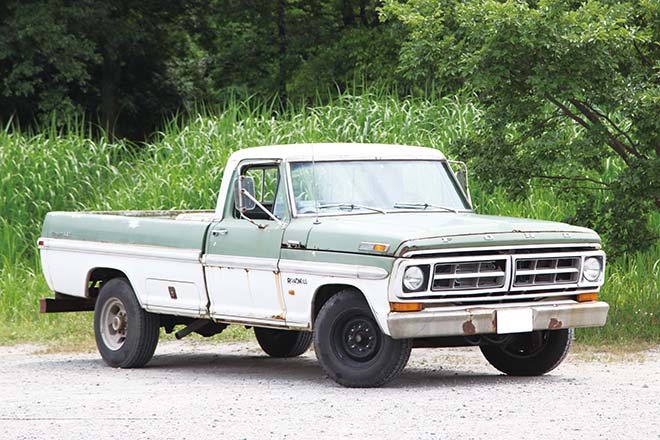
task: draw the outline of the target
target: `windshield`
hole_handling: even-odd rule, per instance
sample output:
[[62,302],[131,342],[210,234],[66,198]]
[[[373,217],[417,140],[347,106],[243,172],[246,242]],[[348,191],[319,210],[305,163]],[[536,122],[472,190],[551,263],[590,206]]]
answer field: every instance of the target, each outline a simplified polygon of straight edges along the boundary
[[454,211],[470,209],[451,176],[447,165],[440,161],[388,160],[380,161],[365,161],[321,162],[299,162],[291,164],[291,176],[297,214],[325,214],[358,213],[383,213],[407,210],[442,211]]

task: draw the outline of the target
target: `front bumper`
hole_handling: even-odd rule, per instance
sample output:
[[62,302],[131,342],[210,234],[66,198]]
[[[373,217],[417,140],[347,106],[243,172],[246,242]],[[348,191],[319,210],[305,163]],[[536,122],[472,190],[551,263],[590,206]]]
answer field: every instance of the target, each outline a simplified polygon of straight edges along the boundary
[[466,336],[480,334],[513,333],[536,330],[588,327],[599,327],[605,325],[609,308],[607,303],[598,301],[579,303],[575,301],[565,301],[560,303],[548,304],[533,303],[467,307],[459,310],[453,309],[448,311],[427,309],[419,312],[390,313],[387,319],[390,335],[393,339],[415,338],[444,336]]

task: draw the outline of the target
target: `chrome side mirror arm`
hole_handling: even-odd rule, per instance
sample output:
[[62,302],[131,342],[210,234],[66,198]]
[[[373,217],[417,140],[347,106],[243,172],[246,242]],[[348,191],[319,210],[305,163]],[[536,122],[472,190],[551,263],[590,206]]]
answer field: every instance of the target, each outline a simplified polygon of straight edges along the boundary
[[[458,165],[463,169],[457,173],[452,169],[452,171],[457,181],[460,185],[472,209],[473,207],[469,186],[469,181],[468,168],[465,162],[461,161],[451,160],[446,161],[451,165]],[[462,178],[458,175],[462,173],[464,177]]]
[[[266,214],[270,218],[277,223],[280,228],[283,228],[286,224],[279,219],[269,210],[262,204],[251,194],[247,190],[242,188],[241,190],[241,194],[246,197],[250,200]],[[250,219],[241,212],[241,217],[251,222],[252,223],[257,225],[261,229],[263,229],[267,226],[262,224],[257,224],[251,219]]]

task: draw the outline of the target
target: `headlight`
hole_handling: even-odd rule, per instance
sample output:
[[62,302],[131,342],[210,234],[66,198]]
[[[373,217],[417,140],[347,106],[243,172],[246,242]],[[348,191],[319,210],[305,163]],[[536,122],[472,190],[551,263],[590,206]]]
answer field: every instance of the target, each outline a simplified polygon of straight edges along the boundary
[[424,282],[425,278],[424,271],[420,267],[416,266],[408,267],[404,273],[403,280],[403,286],[409,291],[415,291],[419,290],[422,286]]
[[602,272],[603,267],[601,258],[596,257],[589,257],[584,260],[583,271],[583,275],[584,279],[588,281],[593,282],[597,281],[600,276]]

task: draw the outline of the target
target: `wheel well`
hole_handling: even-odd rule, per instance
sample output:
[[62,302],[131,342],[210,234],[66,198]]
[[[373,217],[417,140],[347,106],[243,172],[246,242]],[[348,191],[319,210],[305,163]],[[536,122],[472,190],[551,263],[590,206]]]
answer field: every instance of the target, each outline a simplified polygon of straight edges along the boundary
[[86,297],[93,298],[99,297],[98,296],[100,289],[104,283],[114,278],[122,277],[127,279],[127,276],[120,270],[109,268],[94,268],[89,272],[85,288]]
[[353,289],[361,295],[364,295],[361,291],[354,286],[346,284],[329,284],[320,287],[316,290],[313,301],[312,306],[312,326],[313,326],[317,316],[324,304],[333,296],[337,293],[345,289]]

